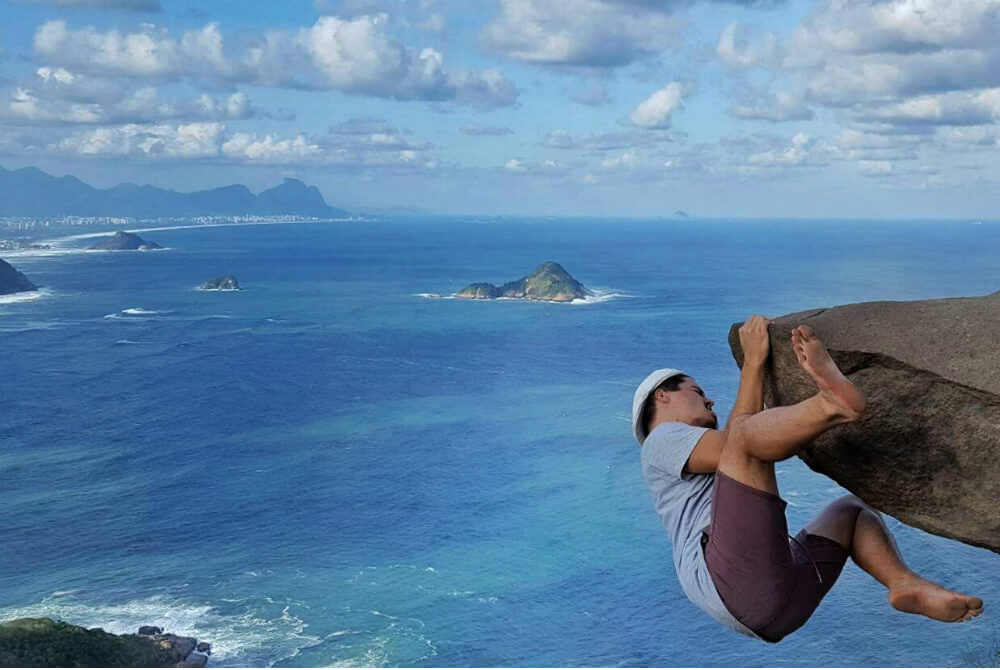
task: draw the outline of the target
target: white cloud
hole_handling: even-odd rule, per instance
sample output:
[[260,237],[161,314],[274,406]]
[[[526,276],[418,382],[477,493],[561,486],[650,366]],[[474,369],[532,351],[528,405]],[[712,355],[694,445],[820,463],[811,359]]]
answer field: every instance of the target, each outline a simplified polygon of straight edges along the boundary
[[604,159],[601,164],[603,168],[627,168],[634,167],[638,162],[638,152],[633,149],[629,149],[617,156],[610,156]]
[[327,134],[311,135],[300,132],[287,136],[270,133],[232,131],[222,122],[206,122],[179,124],[127,124],[115,127],[102,127],[63,136],[33,148],[27,145],[28,137],[7,138],[20,145],[7,147],[11,153],[43,153],[54,155],[85,157],[116,157],[145,160],[173,161],[204,160],[232,164],[261,165],[319,165],[364,168],[370,167],[426,170],[436,167],[438,161],[429,155],[430,143],[407,141],[401,132],[380,119],[359,118],[332,126]]
[[768,168],[811,167],[825,165],[829,163],[830,148],[802,132],[797,132],[786,146],[750,155],[747,160],[751,165]]
[[154,86],[143,86],[129,91],[113,80],[82,75],[65,69],[44,66],[37,69],[35,80],[18,86],[7,92],[9,103],[0,105],[0,121],[10,123],[37,124],[80,124],[143,123],[171,120],[191,121],[243,119],[264,114],[253,107],[246,93],[240,92],[217,98],[204,94],[195,98],[164,100],[159,97],[159,92]]
[[484,28],[483,37],[487,45],[515,60],[534,64],[597,67],[616,67],[661,51],[675,41],[679,25],[675,18],[653,3],[624,3],[611,0],[500,0],[501,12]]
[[970,92],[953,92],[941,94],[916,96],[897,102],[858,108],[855,112],[855,118],[862,121],[884,122],[894,124],[977,125],[996,122],[1000,117],[1000,87]]
[[255,133],[237,133],[221,144],[221,153],[230,158],[244,159],[249,162],[261,162],[273,164],[306,162],[322,156],[323,150],[320,146],[308,140],[302,133],[291,139],[283,139],[271,134],[259,136]]
[[409,68],[408,56],[404,47],[386,34],[384,28],[388,17],[384,14],[376,16],[363,16],[353,20],[345,20],[332,16],[321,16],[313,26],[300,30],[295,41],[301,47],[324,76],[332,88],[349,91],[360,91],[384,95],[397,86],[407,76]]
[[769,32],[760,39],[760,44],[755,47],[750,45],[750,36],[746,27],[736,22],[731,22],[723,30],[716,48],[716,54],[723,63],[731,67],[745,68],[760,65],[772,65],[776,63],[779,57],[777,41],[776,37]]
[[160,158],[204,158],[218,155],[220,141],[224,128],[223,124],[206,122],[173,126],[164,124],[149,125],[131,124],[115,128],[100,128],[63,139],[58,145],[59,152],[84,156],[130,156]]
[[527,169],[525,165],[521,160],[517,159],[509,159],[504,165],[504,169],[508,171],[515,172],[525,172]]
[[185,78],[204,83],[239,82],[270,86],[337,90],[347,93],[397,99],[436,101],[487,108],[517,104],[518,89],[500,70],[488,69],[477,72],[445,68],[443,54],[431,47],[416,51],[403,45],[389,34],[387,14],[376,14],[346,19],[334,16],[320,16],[312,26],[295,31],[273,30],[257,38],[238,55],[228,54],[221,31],[216,23],[183,32],[179,40],[171,37],[167,30],[146,23],[136,32],[102,31],[90,26],[71,30],[63,20],[50,21],[39,27],[34,36],[34,47],[53,72],[60,68],[96,75],[167,79]]
[[[192,57],[197,59],[198,54],[189,54],[184,46],[169,38],[166,31],[147,24],[138,32],[124,34],[115,29],[103,33],[91,27],[71,31],[64,20],[54,20],[41,25],[34,35],[34,46],[36,53],[54,63],[73,66],[85,71],[144,77],[167,77],[177,75],[185,66],[185,60]],[[214,24],[208,28],[217,30]]]
[[663,129],[669,127],[671,116],[676,109],[680,107],[684,92],[681,84],[677,82],[671,82],[653,94],[636,108],[630,115],[631,122],[638,127],[650,129]]

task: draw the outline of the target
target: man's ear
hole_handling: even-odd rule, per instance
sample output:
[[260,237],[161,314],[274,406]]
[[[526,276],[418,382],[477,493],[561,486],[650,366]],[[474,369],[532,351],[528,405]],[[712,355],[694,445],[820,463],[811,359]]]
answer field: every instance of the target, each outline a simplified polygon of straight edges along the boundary
[[654,397],[658,400],[667,403],[669,402],[669,396],[663,389],[659,389],[655,391]]

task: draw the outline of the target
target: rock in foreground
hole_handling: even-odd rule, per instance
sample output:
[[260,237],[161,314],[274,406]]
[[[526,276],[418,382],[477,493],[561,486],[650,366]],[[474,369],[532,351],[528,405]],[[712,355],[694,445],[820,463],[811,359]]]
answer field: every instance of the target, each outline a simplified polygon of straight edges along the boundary
[[561,302],[568,302],[586,297],[592,293],[574,278],[560,265],[554,262],[544,262],[532,274],[504,284],[498,287],[488,283],[480,282],[469,285],[454,295],[459,298],[478,299],[512,298],[516,299]]
[[[23,618],[0,624],[0,667],[204,667],[207,656],[194,652],[199,643],[195,639],[168,634],[113,635],[98,628],[89,629],[46,618]],[[143,627],[146,633],[152,627]]]
[[240,287],[236,276],[223,276],[207,281],[200,286],[198,290],[213,291],[239,291]]
[[162,249],[161,246],[153,242],[148,242],[136,234],[123,231],[118,231],[113,236],[102,239],[88,247],[88,249],[95,250],[139,250]]
[[38,290],[33,283],[29,281],[25,275],[18,271],[12,266],[0,258],[0,295],[4,295],[22,292]]
[[[878,509],[926,531],[1000,553],[1000,350],[996,346],[996,333],[1000,331],[1000,292],[983,297],[942,299],[910,302],[868,302],[797,313],[775,319],[771,332],[772,357],[765,377],[765,401],[768,406],[791,405],[815,393],[814,382],[801,370],[790,344],[790,330],[801,323],[810,326],[824,342],[840,369],[868,396],[869,410],[859,422],[836,427],[805,448],[799,455],[812,469],[825,474]],[[738,334],[739,324],[732,325],[728,342],[739,365],[743,360]]]

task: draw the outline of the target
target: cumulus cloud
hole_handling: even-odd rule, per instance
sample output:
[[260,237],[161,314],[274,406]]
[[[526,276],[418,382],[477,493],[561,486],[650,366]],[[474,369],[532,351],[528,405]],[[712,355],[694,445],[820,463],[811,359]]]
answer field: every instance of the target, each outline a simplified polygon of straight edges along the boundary
[[312,135],[301,132],[283,135],[277,133],[234,131],[221,122],[123,124],[119,126],[95,128],[41,141],[28,135],[5,134],[4,150],[9,153],[29,153],[62,156],[104,158],[111,157],[148,161],[210,161],[214,163],[257,165],[303,165],[360,168],[374,167],[424,171],[438,162],[429,154],[431,143],[409,141],[402,132],[379,119],[359,118],[332,126],[327,133]]
[[73,154],[83,156],[124,156],[166,158],[205,158],[218,155],[220,141],[225,128],[223,124],[207,122],[177,125],[158,124],[152,125],[129,124],[114,128],[101,128],[74,135],[59,142],[56,147],[60,153]]
[[500,13],[483,29],[483,39],[488,46],[514,60],[541,65],[601,67],[621,66],[664,49],[675,41],[680,24],[657,2],[620,2],[613,0],[500,0]]
[[199,29],[186,31],[176,40],[166,29],[146,24],[136,32],[102,31],[90,26],[72,30],[64,20],[49,21],[38,28],[34,37],[35,52],[53,66],[99,76],[171,79],[186,78],[201,82],[239,82],[270,86],[339,90],[346,93],[396,99],[436,101],[487,108],[515,105],[520,91],[500,70],[469,71],[445,67],[444,54],[430,47],[418,51],[407,47],[389,35],[387,14],[346,18],[321,15],[313,25],[296,31],[276,30],[264,34],[238,54],[228,54],[219,24],[211,23]]
[[37,69],[35,80],[21,84],[7,92],[8,102],[0,104],[0,120],[9,123],[38,124],[86,124],[139,123],[172,120],[233,120],[267,115],[254,107],[246,93],[237,91],[229,95],[215,96],[204,94],[189,98],[161,99],[158,89],[150,85],[128,89],[115,80],[92,77],[72,72],[66,69],[44,66]]
[[943,125],[978,125],[996,122],[1000,117],[1000,87],[970,92],[953,92],[941,94],[916,96],[901,101],[874,106],[860,107],[856,110],[855,118],[861,121],[883,122],[897,125],[920,124]]
[[825,110],[824,119],[840,126],[840,132],[829,142],[818,141],[814,147],[772,147],[751,153],[754,166],[813,164],[816,159],[855,161],[861,174],[898,178],[928,175],[918,165],[947,163],[948,154],[996,151],[996,128],[1000,114],[1000,0],[878,0],[820,0],[786,40],[777,44],[754,37],[737,23],[726,26],[715,51],[745,92],[749,79],[739,71],[749,66],[768,69],[769,86],[780,92],[743,99],[729,110],[733,117],[772,121],[807,120]]
[[891,101],[900,97],[966,90],[1000,85],[1000,46],[996,39],[1000,26],[1000,4],[995,0],[965,0],[955,3],[944,0],[890,0],[878,3],[825,0],[812,15],[795,30],[787,48],[786,67],[803,71],[811,79],[810,93],[814,99],[829,105],[850,106],[858,102]]
[[560,162],[552,160],[545,160],[537,162],[530,162],[519,158],[515,158],[507,161],[503,166],[503,170],[510,173],[528,175],[536,175],[559,176],[565,174],[569,168]]
[[246,160],[252,162],[281,163],[296,163],[305,162],[322,156],[323,150],[319,145],[309,140],[301,134],[289,139],[282,139],[270,133],[259,137],[256,133],[235,133],[232,137],[221,144],[221,153],[227,157]]
[[677,82],[671,82],[654,93],[644,101],[631,113],[629,118],[633,125],[647,129],[662,129],[669,128],[671,117],[674,111],[680,107],[684,91],[682,85]]

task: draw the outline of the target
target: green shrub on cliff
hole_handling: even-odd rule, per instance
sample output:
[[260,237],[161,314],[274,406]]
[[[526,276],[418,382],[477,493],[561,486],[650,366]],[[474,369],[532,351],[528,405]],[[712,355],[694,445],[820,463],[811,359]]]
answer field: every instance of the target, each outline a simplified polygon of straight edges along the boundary
[[135,635],[113,635],[98,628],[88,629],[47,618],[22,618],[0,624],[0,667],[162,667],[176,664],[178,660],[170,650],[162,648],[152,639]]

